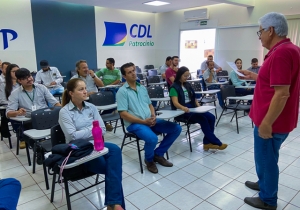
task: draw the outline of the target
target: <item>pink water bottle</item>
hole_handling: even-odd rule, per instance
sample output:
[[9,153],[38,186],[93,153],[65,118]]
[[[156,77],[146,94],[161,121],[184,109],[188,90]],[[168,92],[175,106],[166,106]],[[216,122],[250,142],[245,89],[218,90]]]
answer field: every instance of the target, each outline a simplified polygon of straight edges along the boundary
[[94,139],[94,147],[96,151],[100,151],[103,150],[104,146],[104,143],[102,135],[102,130],[99,125],[99,121],[96,120],[94,121],[93,122],[92,135]]

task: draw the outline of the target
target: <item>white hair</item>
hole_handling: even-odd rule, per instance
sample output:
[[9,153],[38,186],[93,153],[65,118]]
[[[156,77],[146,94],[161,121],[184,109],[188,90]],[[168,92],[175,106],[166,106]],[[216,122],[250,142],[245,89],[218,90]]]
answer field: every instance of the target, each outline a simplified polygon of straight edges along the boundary
[[287,36],[288,32],[288,26],[287,21],[284,15],[280,13],[272,12],[264,15],[264,16],[260,18],[258,22],[261,27],[266,31],[267,30],[271,27],[274,27],[275,32],[278,36],[282,37]]

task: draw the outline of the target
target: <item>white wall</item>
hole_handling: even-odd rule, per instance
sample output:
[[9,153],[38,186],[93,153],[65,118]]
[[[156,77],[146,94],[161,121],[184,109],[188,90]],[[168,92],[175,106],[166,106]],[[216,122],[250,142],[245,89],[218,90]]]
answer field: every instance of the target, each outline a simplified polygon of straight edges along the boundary
[[[4,50],[3,43],[3,35],[4,34],[0,33],[0,59],[3,61],[7,61],[18,64],[21,67],[25,67],[32,71],[36,69],[36,60],[33,29],[31,10],[31,5],[30,0],[13,0],[15,1],[0,0],[0,29],[11,29],[17,32],[18,36],[15,40],[8,41],[8,48]],[[8,40],[12,38],[11,34],[8,35]]]
[[[177,55],[179,52],[179,35],[181,30],[208,28],[216,27],[216,28],[251,25],[256,25],[259,18],[265,14],[273,11],[282,13],[286,15],[299,14],[300,12],[300,0],[255,0],[255,7],[251,8],[247,8],[233,5],[222,4],[204,7],[208,9],[210,18],[207,26],[199,26],[194,22],[185,23],[183,12],[187,10],[181,10],[172,12],[157,14],[155,18],[156,22],[156,34],[158,47],[156,51],[156,65],[162,65],[167,55]],[[264,50],[255,43],[250,49],[246,48],[252,43],[247,43],[244,50],[249,50],[260,56],[258,60],[262,60],[262,52]],[[232,33],[232,36],[227,41],[227,46],[234,46],[237,40],[241,38],[239,32],[238,34]],[[221,60],[226,60],[227,58],[218,58],[217,54],[214,59],[218,62],[224,62]],[[253,36],[257,39],[257,35],[255,34],[245,34],[242,36]],[[235,57],[239,57],[240,56],[231,54],[228,58]],[[245,64],[249,57],[245,55],[244,62]],[[216,42],[218,46],[218,29],[217,32],[217,38]],[[254,45],[258,49],[253,49]],[[249,39],[253,41],[253,38]],[[166,37],[168,38],[161,38]]]
[[[95,7],[96,28],[97,54],[97,58],[98,68],[105,67],[105,63],[106,59],[110,57],[114,58],[116,62],[115,66],[119,67],[123,64],[128,62],[132,62],[143,69],[144,66],[148,64],[155,64],[155,50],[157,46],[156,40],[155,25],[155,14],[139,12],[120,10],[111,9],[99,7]],[[125,23],[127,28],[127,40],[123,46],[102,46],[106,35],[106,31],[104,21],[110,22]],[[150,35],[152,35],[152,38],[132,38],[130,35],[130,27],[134,24],[142,24],[146,26],[150,25]],[[130,41],[134,42],[136,41],[141,42],[150,41],[154,42],[154,46],[129,46]],[[137,33],[137,28],[135,28],[133,32]]]

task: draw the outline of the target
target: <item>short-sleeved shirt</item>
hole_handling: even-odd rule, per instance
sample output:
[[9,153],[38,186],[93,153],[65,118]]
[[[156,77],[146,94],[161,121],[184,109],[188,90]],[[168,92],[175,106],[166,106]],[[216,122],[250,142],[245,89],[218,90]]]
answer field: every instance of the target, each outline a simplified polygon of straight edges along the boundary
[[[77,74],[75,75],[70,79],[79,78],[85,81],[87,90],[87,92],[98,92],[98,89],[94,80],[89,74],[85,77],[82,77]],[[97,77],[96,73],[95,76]]]
[[247,70],[254,72],[254,73],[258,74],[259,71],[261,66],[259,66],[256,68],[249,67]]
[[165,64],[161,66],[159,70],[160,70],[160,74],[164,74],[169,67]]
[[[208,69],[207,62],[207,60],[203,61],[201,64],[201,68],[200,66],[201,70],[205,70]],[[214,62],[214,68],[217,69],[221,67]]]
[[172,77],[174,77],[175,80],[176,74],[177,72],[173,70],[173,69],[169,67],[166,71],[165,73],[166,75],[166,79],[169,85],[171,86],[172,85],[172,81],[169,79]]
[[59,102],[57,100],[44,85],[38,84],[34,84],[33,87],[34,87],[32,91],[25,91],[22,86],[21,86],[17,88],[13,91],[12,92],[8,99],[8,105],[6,109],[6,116],[9,111],[15,111],[19,109],[20,108],[24,108],[26,111],[26,115],[30,115],[32,111],[32,105],[36,106],[36,110],[46,108],[48,107],[48,103],[53,106]]
[[59,119],[58,123],[59,123],[65,136],[67,142],[74,140],[92,140],[93,138],[92,134],[93,120],[99,120],[99,125],[102,129],[102,134],[104,135],[106,131],[105,125],[96,107],[92,104],[87,102],[83,102],[83,107],[80,111],[71,101],[63,107],[59,113]]
[[[120,113],[122,111],[126,111],[130,114],[140,119],[146,119],[151,117],[151,112],[149,106],[151,104],[151,100],[150,99],[146,88],[138,83],[136,83],[136,90],[134,90],[130,87],[128,83],[126,82],[119,90],[116,95],[117,105],[117,109]],[[131,123],[129,122],[124,120],[124,123],[127,128]]]
[[292,43],[289,39],[284,39],[276,44],[268,53],[264,58],[264,62],[260,69],[257,80],[250,115],[255,125],[259,127],[262,121],[265,117],[267,113],[273,96],[275,92],[274,86],[290,86],[289,91],[290,95],[283,110],[273,124],[272,129],[273,133],[287,133],[292,131],[297,125],[298,119],[300,80],[300,48]]
[[[0,83],[0,104],[8,104],[8,98],[7,100],[5,90],[6,84],[7,83]],[[13,84],[12,91],[18,88],[19,87],[21,86],[17,83],[14,85]]]
[[[187,89],[184,87],[182,87],[184,93],[185,99],[185,103],[189,103],[191,100],[188,93]],[[178,94],[176,90],[174,89],[176,88],[171,88],[170,91],[169,96],[171,97],[176,96],[174,97],[178,97]]]
[[51,68],[47,71],[43,71],[42,69],[38,71],[35,78],[35,82],[41,84],[41,83],[45,85],[46,86],[50,86],[50,83],[54,81],[55,83],[56,81],[56,86],[51,88],[54,89],[60,88],[62,87],[60,83],[64,82],[59,71],[56,67],[48,67]]
[[[210,72],[211,74],[210,69],[206,69],[203,75],[203,80],[204,78],[205,83],[209,83],[206,81],[210,76]],[[213,83],[217,82],[217,76],[215,70],[213,73],[213,78],[212,83]]]
[[121,74],[120,70],[115,68],[115,69],[112,70],[105,68],[102,69],[96,72],[96,75],[100,78],[102,75],[102,80],[105,86],[109,85],[117,80],[121,81]]

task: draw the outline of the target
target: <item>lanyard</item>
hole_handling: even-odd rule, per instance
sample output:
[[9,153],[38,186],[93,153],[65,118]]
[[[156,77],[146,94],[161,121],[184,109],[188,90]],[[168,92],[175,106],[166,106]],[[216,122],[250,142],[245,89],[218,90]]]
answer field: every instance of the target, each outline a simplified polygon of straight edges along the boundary
[[35,90],[35,88],[33,88],[33,98],[30,97],[26,90],[24,90],[29,99],[31,100],[34,105],[33,101],[34,103]]

